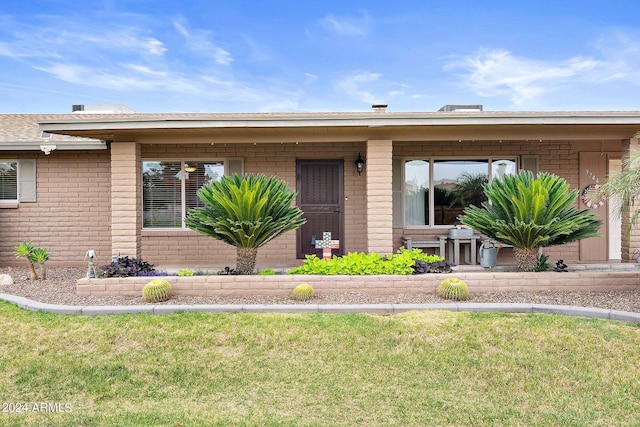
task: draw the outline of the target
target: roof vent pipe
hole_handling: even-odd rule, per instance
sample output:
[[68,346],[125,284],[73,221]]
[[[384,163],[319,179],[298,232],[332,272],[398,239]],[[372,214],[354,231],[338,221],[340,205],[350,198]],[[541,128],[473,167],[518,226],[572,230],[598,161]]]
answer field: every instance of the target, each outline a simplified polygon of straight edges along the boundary
[[386,112],[386,110],[388,106],[387,104],[373,104],[372,107],[373,111],[376,112]]

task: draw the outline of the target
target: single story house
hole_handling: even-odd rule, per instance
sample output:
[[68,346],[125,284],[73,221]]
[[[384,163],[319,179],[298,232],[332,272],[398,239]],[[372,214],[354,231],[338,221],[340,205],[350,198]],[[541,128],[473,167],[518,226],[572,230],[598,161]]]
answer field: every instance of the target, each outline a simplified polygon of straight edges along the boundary
[[[188,209],[201,203],[195,194],[202,183],[233,172],[279,176],[298,192],[297,201],[309,222],[301,229],[280,237],[258,252],[258,266],[276,268],[297,265],[306,254],[322,252],[312,244],[328,230],[339,243],[335,255],[354,251],[390,253],[401,247],[405,235],[420,241],[434,239],[455,225],[465,203],[472,203],[483,195],[456,192],[463,182],[472,186],[474,178],[494,179],[521,169],[550,172],[563,177],[582,194],[622,167],[621,158],[639,148],[640,111],[483,112],[481,106],[448,106],[436,112],[389,112],[383,104],[368,112],[159,114],[136,113],[122,106],[79,106],[71,114],[0,114],[0,265],[17,264],[13,249],[24,239],[52,251],[51,265],[84,265],[87,249],[96,250],[99,266],[118,254],[141,258],[157,265],[219,267],[235,265],[235,248],[185,228],[183,219]],[[600,236],[563,246],[544,249],[550,260],[561,258],[568,262],[602,262],[635,260],[640,243],[640,233],[625,234],[627,217],[616,219],[606,201],[593,204],[581,197],[578,207],[591,209],[604,220]]]

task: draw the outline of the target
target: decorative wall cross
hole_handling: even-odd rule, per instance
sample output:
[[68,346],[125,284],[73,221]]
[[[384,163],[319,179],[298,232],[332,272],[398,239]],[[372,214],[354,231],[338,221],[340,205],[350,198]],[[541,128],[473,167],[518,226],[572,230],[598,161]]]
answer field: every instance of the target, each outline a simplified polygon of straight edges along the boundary
[[339,249],[339,240],[331,240],[331,232],[323,232],[323,240],[316,240],[315,245],[315,249],[323,249],[323,259],[331,259],[332,255],[332,249]]

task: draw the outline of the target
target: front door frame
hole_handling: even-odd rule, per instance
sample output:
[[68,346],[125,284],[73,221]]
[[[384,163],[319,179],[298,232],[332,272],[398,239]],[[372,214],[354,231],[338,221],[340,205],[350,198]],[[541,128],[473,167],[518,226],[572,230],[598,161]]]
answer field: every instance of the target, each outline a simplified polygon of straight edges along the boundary
[[608,153],[596,152],[583,152],[579,152],[579,181],[580,209],[589,209],[602,220],[602,225],[599,230],[600,236],[579,240],[579,247],[580,252],[579,257],[581,262],[606,262],[609,260],[608,248],[608,228],[609,224],[608,213],[608,207],[606,201],[599,203],[593,203],[588,200],[588,193],[590,189],[603,183],[607,178]]
[[[302,181],[302,167],[305,165],[336,165],[338,168],[337,176],[335,182],[337,186],[337,197],[334,203],[329,203],[325,205],[317,205],[322,209],[326,209],[328,213],[338,214],[337,233],[332,232],[332,240],[339,240],[339,249],[333,250],[333,254],[340,256],[345,253],[344,228],[344,159],[316,159],[312,160],[302,159],[296,159],[296,185],[297,193],[296,202],[297,206],[304,210],[301,197]],[[298,229],[296,239],[296,257],[302,260],[307,253],[303,248],[308,245],[303,245],[303,226]],[[317,230],[316,239],[322,239],[322,232],[327,230]],[[320,258],[323,250],[319,249],[315,252]],[[316,214],[322,212],[315,212]]]

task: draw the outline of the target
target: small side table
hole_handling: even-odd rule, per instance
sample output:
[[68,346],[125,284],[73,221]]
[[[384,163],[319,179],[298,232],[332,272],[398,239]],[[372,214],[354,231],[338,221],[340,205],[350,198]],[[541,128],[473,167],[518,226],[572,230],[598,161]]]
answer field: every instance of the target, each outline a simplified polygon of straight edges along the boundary
[[449,251],[449,259],[452,260],[454,265],[460,265],[460,244],[465,245],[465,257],[468,263],[475,265],[477,264],[477,241],[481,239],[482,237],[478,235],[472,235],[474,236],[456,237],[447,236]]

